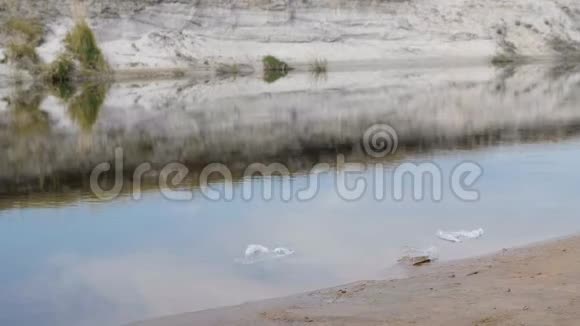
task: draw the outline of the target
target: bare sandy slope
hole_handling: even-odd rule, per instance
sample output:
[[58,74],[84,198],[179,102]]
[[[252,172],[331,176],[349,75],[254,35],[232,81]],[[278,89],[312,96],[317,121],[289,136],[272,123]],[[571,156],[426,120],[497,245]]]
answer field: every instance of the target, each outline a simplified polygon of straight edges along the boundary
[[521,249],[506,250],[492,256],[421,268],[416,275],[408,279],[389,281],[363,281],[344,286],[291,297],[246,304],[240,306],[174,316],[133,324],[141,326],[222,325],[473,325],[580,325],[580,236]]
[[[261,59],[266,55],[274,55],[294,65],[309,63],[318,58],[323,58],[332,63],[375,60],[382,61],[435,58],[468,58],[486,61],[497,55],[516,56],[576,56],[580,48],[580,3],[576,0],[413,0],[151,0],[86,0],[86,15],[95,32],[100,45],[113,70],[187,68],[212,70],[222,64],[244,64],[261,70]],[[45,41],[38,49],[38,54],[45,62],[51,62],[64,48],[62,41],[74,22],[71,16],[70,1],[56,0],[19,0],[10,6],[7,0],[0,0],[0,23],[15,15],[39,17],[46,23]],[[8,38],[0,34],[0,48],[8,42]]]

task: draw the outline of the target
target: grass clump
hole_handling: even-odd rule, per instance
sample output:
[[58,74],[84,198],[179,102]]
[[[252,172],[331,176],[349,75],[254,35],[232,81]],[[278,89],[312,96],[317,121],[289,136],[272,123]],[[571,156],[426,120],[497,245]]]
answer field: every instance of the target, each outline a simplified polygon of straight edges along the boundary
[[73,79],[73,75],[75,70],[75,65],[72,59],[67,55],[61,54],[57,59],[50,64],[46,66],[43,75],[45,81],[53,85],[66,83],[70,83]]
[[40,44],[43,38],[44,34],[44,29],[41,23],[40,23],[35,19],[11,18],[5,23],[5,28],[7,32],[13,35],[17,35],[22,38],[24,42],[28,43],[32,43],[32,45],[36,46]]
[[42,74],[42,78],[49,86],[49,88],[54,95],[66,101],[67,101],[74,95],[75,91],[73,84],[75,71],[75,65],[73,60],[67,54],[61,54],[57,59],[50,64],[45,66]]
[[6,55],[7,62],[11,62],[22,68],[29,70],[33,70],[40,62],[40,58],[36,52],[36,48],[42,41],[44,30],[43,26],[35,19],[21,18],[14,17],[9,19],[3,26],[3,30],[8,33],[8,41]]
[[292,70],[292,69],[286,62],[282,61],[275,57],[273,56],[269,55],[265,57],[262,60],[264,68],[264,71],[266,71],[273,72],[271,71],[286,72]]
[[285,62],[280,60],[274,56],[268,55],[263,58],[264,77],[262,78],[268,83],[272,83],[276,81],[281,78],[285,77],[292,68]]
[[65,43],[68,51],[79,61],[83,69],[91,71],[104,72],[109,70],[108,65],[96,41],[94,34],[91,29],[85,21],[79,21],[67,35],[65,39]]

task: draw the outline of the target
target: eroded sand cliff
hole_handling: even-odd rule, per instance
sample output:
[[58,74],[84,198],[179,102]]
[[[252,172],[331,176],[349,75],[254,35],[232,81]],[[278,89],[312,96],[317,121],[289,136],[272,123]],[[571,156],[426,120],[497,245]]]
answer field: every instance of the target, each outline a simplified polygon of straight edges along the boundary
[[[580,49],[580,3],[574,0],[445,0],[439,1],[417,0],[309,0],[176,0],[168,1],[156,0],[134,1],[86,0],[87,16],[96,33],[109,62],[117,69],[191,67],[201,69],[218,63],[257,64],[262,56],[272,54],[293,63],[306,63],[316,58],[324,58],[329,61],[402,60],[410,58],[462,58],[487,60],[498,54],[529,56],[571,56]],[[51,61],[62,48],[61,41],[72,24],[69,1],[55,0],[24,0],[17,2],[17,9],[10,8],[7,0],[0,4],[0,20],[16,14],[41,17],[47,26],[47,35],[38,52],[44,60]]]

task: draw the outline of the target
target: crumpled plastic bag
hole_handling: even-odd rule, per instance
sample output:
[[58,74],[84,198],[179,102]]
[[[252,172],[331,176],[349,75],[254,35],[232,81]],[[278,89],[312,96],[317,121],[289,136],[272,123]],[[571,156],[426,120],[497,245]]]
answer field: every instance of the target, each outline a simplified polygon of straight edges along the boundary
[[294,254],[295,252],[290,249],[282,247],[271,249],[265,246],[257,244],[251,244],[245,250],[243,258],[236,259],[236,262],[244,264],[252,264],[268,260],[277,259],[283,258]]
[[439,230],[436,235],[441,239],[447,241],[455,243],[459,243],[465,240],[471,239],[475,239],[480,238],[484,233],[484,229],[480,228],[472,231],[467,231],[463,230],[459,231],[445,231]]

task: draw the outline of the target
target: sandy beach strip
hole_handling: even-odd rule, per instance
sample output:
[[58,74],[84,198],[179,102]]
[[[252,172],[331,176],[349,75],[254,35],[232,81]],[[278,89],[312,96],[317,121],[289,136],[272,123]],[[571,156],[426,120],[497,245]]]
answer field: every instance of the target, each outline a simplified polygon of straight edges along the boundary
[[289,297],[245,304],[238,306],[172,316],[131,324],[136,326],[235,325],[543,325],[580,325],[580,236],[532,245],[524,248],[506,249],[488,256],[421,267],[410,278],[387,281],[362,281],[334,288],[321,290]]

